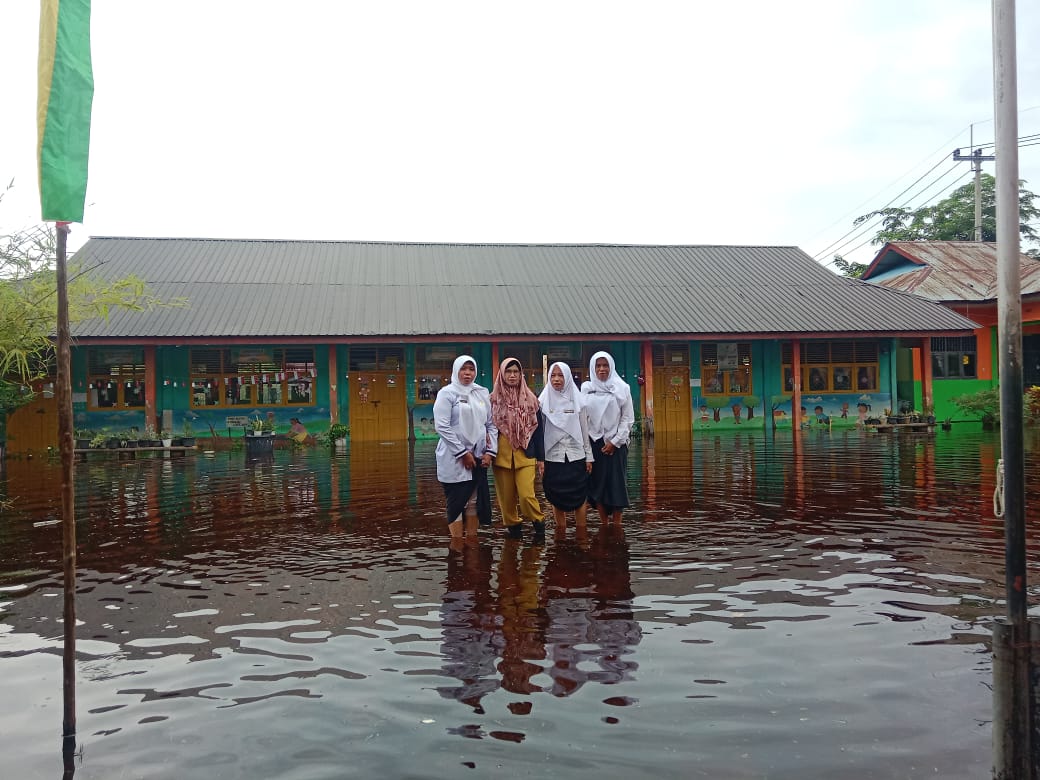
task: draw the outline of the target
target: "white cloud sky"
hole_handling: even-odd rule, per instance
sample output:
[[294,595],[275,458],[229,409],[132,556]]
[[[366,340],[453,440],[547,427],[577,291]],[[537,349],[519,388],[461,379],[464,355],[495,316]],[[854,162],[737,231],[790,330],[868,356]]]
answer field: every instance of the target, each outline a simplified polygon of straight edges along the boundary
[[[268,2],[264,0],[183,0],[178,4],[117,0],[93,0],[92,42],[96,83],[85,225],[74,227],[73,246],[91,235],[115,235],[421,241],[798,245],[815,256],[851,230],[853,217],[883,206],[930,167],[946,159],[912,194],[950,168],[947,185],[970,182],[969,165],[948,160],[955,147],[968,148],[970,125],[977,143],[993,141],[991,8],[984,0],[737,2],[377,2]],[[0,130],[0,180],[16,182],[0,206],[0,232],[38,221],[35,111],[38,4],[22,0],[0,4],[4,114]],[[1040,133],[1040,48],[1040,4],[1018,0],[1019,135]],[[1020,149],[1020,175],[1040,193],[1040,145]],[[869,260],[868,233],[842,249],[851,259]],[[941,190],[896,203],[917,207]]]

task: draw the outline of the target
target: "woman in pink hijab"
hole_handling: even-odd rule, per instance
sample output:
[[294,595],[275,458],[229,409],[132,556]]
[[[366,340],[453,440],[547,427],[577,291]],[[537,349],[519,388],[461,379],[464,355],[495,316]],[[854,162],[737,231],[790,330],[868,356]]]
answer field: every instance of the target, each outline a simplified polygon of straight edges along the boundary
[[545,529],[542,507],[535,495],[534,485],[536,465],[541,458],[540,448],[542,436],[536,434],[540,424],[539,401],[527,385],[520,362],[514,358],[508,357],[501,362],[491,395],[492,419],[498,431],[497,454],[493,462],[495,493],[507,533],[510,538],[522,539],[522,524],[524,519],[531,521],[535,537],[544,537]]

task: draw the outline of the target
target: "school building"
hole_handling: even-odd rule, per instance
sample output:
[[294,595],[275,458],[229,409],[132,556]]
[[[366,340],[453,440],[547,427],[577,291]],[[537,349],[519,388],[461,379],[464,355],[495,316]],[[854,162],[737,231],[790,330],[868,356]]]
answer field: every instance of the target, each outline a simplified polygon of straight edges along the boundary
[[[950,410],[949,417],[957,414],[949,399],[998,386],[999,355],[997,344],[997,244],[984,242],[929,241],[925,242],[890,242],[880,249],[862,276],[867,282],[934,301],[978,323],[973,331],[959,336],[932,336],[927,346],[931,354],[931,361],[922,361],[919,349],[911,346],[901,349],[897,358],[899,398],[920,400],[926,380],[930,386],[936,409]],[[1024,386],[1040,385],[1040,260],[1021,254],[1019,280],[1021,296]]]
[[[879,284],[837,276],[795,246],[499,245],[105,237],[90,239],[73,258],[74,265],[113,280],[135,274],[169,304],[144,311],[113,310],[109,319],[75,323],[72,365],[75,428],[98,432],[153,427],[178,435],[187,422],[198,436],[239,437],[247,420],[273,412],[280,432],[297,416],[315,434],[334,421],[346,423],[355,442],[433,437],[432,404],[438,388],[448,382],[453,358],[463,352],[476,357],[479,383],[490,386],[501,357],[518,357],[535,392],[542,388],[544,366],[559,359],[567,362],[580,380],[588,377],[588,360],[596,350],[607,349],[632,389],[640,429],[658,436],[688,436],[699,431],[790,425],[794,411],[822,409],[836,426],[851,425],[905,402],[930,404],[934,346],[974,337],[980,325],[974,314]],[[55,446],[57,424],[53,396],[44,382],[32,403],[13,414],[7,427],[10,453]]]

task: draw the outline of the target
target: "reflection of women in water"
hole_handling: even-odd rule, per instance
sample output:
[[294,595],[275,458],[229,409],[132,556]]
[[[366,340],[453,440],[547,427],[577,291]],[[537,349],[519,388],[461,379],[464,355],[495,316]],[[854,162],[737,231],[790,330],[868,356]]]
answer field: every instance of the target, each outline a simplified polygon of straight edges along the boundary
[[483,713],[481,698],[499,688],[498,675],[495,666],[500,650],[495,632],[494,607],[491,594],[492,549],[482,546],[468,545],[459,553],[449,552],[447,574],[441,610],[442,643],[441,650],[444,676],[455,678],[460,684],[436,688],[442,697],[455,699],[468,705],[477,713]]
[[595,601],[590,641],[600,646],[597,658],[601,670],[588,675],[591,681],[614,683],[630,679],[638,664],[627,657],[633,654],[632,648],[641,642],[641,628],[632,611],[632,601],[635,595],[631,588],[628,545],[621,527],[610,526],[601,528],[592,542],[591,549]]
[[516,539],[520,538],[523,519],[531,521],[535,536],[544,536],[545,531],[542,507],[535,495],[535,473],[537,462],[541,457],[541,437],[536,434],[539,424],[539,401],[526,384],[520,362],[514,358],[506,358],[502,363],[491,394],[492,416],[498,431],[498,451],[493,464],[496,497],[508,535]]
[[439,390],[433,407],[435,427],[440,438],[436,448],[437,477],[445,492],[448,529],[453,540],[467,535],[472,542],[476,540],[478,517],[482,525],[491,525],[490,493],[487,482],[487,471],[497,451],[498,433],[491,416],[491,404],[488,390],[475,383],[476,363],[472,357],[462,354],[454,362],[450,384]]
[[545,610],[548,622],[545,636],[546,646],[552,662],[547,671],[552,681],[550,691],[554,696],[565,697],[577,691],[588,679],[587,662],[595,658],[595,652],[587,646],[591,632],[592,610],[592,570],[587,541],[560,539],[548,552],[544,576],[545,588]]
[[[498,668],[502,675],[502,688],[514,693],[525,694],[541,691],[541,687],[531,682],[533,676],[543,671],[543,664],[533,662],[545,660],[545,638],[546,620],[544,610],[540,609],[540,572],[541,558],[544,548],[540,545],[528,546],[521,550],[519,541],[510,539],[503,544],[498,570],[499,612],[502,638],[501,659]],[[525,709],[525,704],[511,705],[509,710]]]
[[548,554],[545,572],[546,613],[549,620],[546,636],[547,648],[553,662],[547,672],[553,681],[551,692],[557,696],[569,696],[587,682],[616,683],[630,679],[637,666],[636,662],[628,658],[641,640],[641,628],[632,611],[633,594],[630,583],[629,552],[622,528],[609,525],[601,528],[590,544],[583,541],[559,541]]

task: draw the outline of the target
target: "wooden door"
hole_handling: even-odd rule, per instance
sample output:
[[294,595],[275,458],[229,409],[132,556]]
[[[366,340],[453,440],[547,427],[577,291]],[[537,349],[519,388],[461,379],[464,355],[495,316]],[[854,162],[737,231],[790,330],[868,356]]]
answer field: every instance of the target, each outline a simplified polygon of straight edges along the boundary
[[691,402],[691,393],[689,383],[689,366],[654,367],[653,377],[654,427],[655,435],[663,433],[689,433],[692,429]]
[[351,441],[382,441],[405,440],[408,432],[407,407],[405,388],[405,375],[403,371],[358,372],[356,380],[352,374],[349,382],[350,388],[349,408],[350,412]]
[[38,391],[33,401],[17,410],[7,418],[7,452],[12,453],[40,453],[46,451],[47,447],[58,448],[57,402],[55,397],[46,397]]

